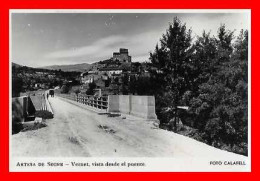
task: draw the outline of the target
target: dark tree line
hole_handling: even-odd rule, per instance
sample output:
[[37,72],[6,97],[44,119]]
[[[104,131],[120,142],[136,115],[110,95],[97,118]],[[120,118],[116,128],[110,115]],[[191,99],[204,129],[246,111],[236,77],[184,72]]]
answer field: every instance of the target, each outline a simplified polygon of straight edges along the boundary
[[160,40],[160,44],[156,46],[154,52],[150,54],[151,65],[156,68],[151,70],[152,77],[150,79],[151,85],[149,94],[154,94],[156,98],[156,108],[157,114],[162,124],[167,122],[176,116],[177,106],[188,106],[189,110],[180,115],[184,123],[190,125],[198,130],[202,140],[207,143],[213,146],[235,152],[247,155],[248,125],[248,62],[248,32],[242,29],[239,36],[235,37],[233,32],[226,29],[225,25],[221,25],[216,36],[212,36],[211,34],[204,31],[201,35],[193,39],[191,35],[192,31],[185,26],[178,18],[174,18],[166,32]]

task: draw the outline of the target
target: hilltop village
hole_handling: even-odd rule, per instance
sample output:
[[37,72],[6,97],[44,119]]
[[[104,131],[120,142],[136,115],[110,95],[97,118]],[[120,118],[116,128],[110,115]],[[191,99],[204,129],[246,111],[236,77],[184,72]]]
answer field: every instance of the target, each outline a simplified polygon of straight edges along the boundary
[[87,94],[92,94],[91,90],[95,90],[103,95],[116,94],[128,94],[132,83],[141,78],[150,78],[149,67],[149,63],[145,63],[133,62],[131,61],[131,57],[129,54],[128,49],[120,48],[118,52],[114,52],[112,58],[93,64],[92,68],[88,71],[81,73],[80,77],[80,81],[82,85],[80,88],[81,93],[87,92]]
[[[145,62],[132,62],[132,58],[129,54],[128,49],[120,48],[118,52],[114,52],[111,58],[88,65],[84,71],[74,71],[78,69],[70,71],[66,71],[59,69],[32,68],[12,63],[13,85],[15,88],[13,92],[13,96],[19,96],[21,92],[25,92],[49,89],[57,89],[61,91],[61,93],[77,93],[100,96],[104,95],[127,94],[133,94],[137,93],[137,81],[141,79],[149,79],[151,70],[153,70],[151,63]],[[77,65],[81,67],[81,64]]]

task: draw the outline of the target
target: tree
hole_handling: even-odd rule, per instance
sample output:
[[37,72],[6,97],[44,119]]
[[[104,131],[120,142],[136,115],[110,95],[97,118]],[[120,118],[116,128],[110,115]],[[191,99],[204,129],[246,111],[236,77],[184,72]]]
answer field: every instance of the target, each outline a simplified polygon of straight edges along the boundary
[[129,93],[133,94],[134,96],[136,92],[136,81],[137,81],[135,76],[129,76],[129,81],[128,85]]
[[136,93],[138,95],[152,95],[151,91],[152,87],[152,85],[149,77],[145,77],[139,76],[139,77],[130,82],[130,91],[134,94]]
[[[191,125],[197,128],[201,140],[216,147],[221,148],[238,153],[247,155],[248,115],[248,76],[248,32],[243,30],[235,41],[234,36],[234,32],[227,30],[225,25],[221,25],[219,29],[216,37],[212,36],[204,31],[201,36],[197,36],[197,38],[192,44],[191,31],[186,29],[186,25],[181,23],[176,17],[160,41],[159,45],[157,44],[153,53],[150,53],[151,66],[150,71],[151,76],[150,81],[153,86],[152,92],[155,96],[156,100],[156,112],[161,123],[167,122],[171,119],[176,120],[177,105],[185,105],[189,106],[189,110],[181,115],[185,118],[183,122],[187,123],[186,120],[190,121]],[[135,83],[135,87],[139,84]]]
[[69,91],[69,87],[67,85],[63,85],[61,88],[61,93],[67,94]]
[[127,95],[128,93],[128,88],[129,86],[128,85],[129,81],[128,83],[129,77],[127,75],[123,75],[122,80],[122,84],[120,88],[120,92],[124,95]]
[[240,34],[237,39],[234,45],[234,52],[231,57],[231,61],[226,68],[226,71],[224,71],[226,79],[228,80],[227,85],[231,91],[229,98],[225,103],[232,106],[229,111],[229,120],[231,127],[235,129],[235,134],[233,142],[237,144],[242,142],[247,143],[248,137],[248,31],[241,30]]
[[[162,95],[161,93],[157,94],[161,97],[168,97],[162,100],[167,100],[167,106],[171,111],[176,113],[177,107],[180,103],[180,99],[186,90],[188,90],[191,88],[192,78],[191,74],[192,68],[192,61],[191,63],[192,54],[194,50],[192,44],[191,29],[186,29],[186,24],[182,24],[180,20],[176,17],[175,17],[169,27],[165,34],[164,33],[160,42],[160,48],[157,44],[154,53],[150,53],[150,59],[154,67],[156,67],[156,75],[160,74],[159,79],[163,79],[162,83],[164,84],[161,90],[167,94]],[[176,114],[174,114],[176,121]]]
[[89,83],[89,87],[87,91],[86,92],[87,95],[94,95],[94,90],[96,87],[96,86],[95,82],[91,82],[93,83]]
[[203,31],[202,36],[198,36],[196,41],[195,42],[194,46],[195,52],[193,55],[192,62],[193,69],[192,73],[192,77],[194,77],[192,84],[192,89],[190,90],[194,92],[195,94],[198,90],[198,86],[207,81],[208,81],[212,74],[215,69],[215,63],[217,52],[217,50],[215,38],[211,37],[210,33],[205,33],[207,32]]
[[[247,144],[247,103],[247,76],[248,38],[247,31],[242,31],[234,44],[231,43],[234,39],[233,32],[225,30],[225,25],[223,25],[219,28],[218,35],[212,43],[213,46],[209,52],[205,54],[202,53],[208,48],[199,49],[198,43],[195,49],[197,50],[194,58],[203,60],[199,64],[202,68],[197,75],[199,77],[204,74],[204,78],[197,81],[198,90],[194,89],[193,96],[189,102],[196,124],[195,126],[199,129],[207,143],[220,148],[227,144],[230,151],[232,151],[247,154],[247,147],[240,145],[243,143]],[[207,66],[201,66],[201,63],[206,63]],[[210,52],[215,52],[209,58]],[[212,47],[209,43],[206,47]],[[242,146],[243,151],[239,150]],[[205,39],[204,35],[201,39]],[[204,62],[207,58],[209,59],[205,62]]]

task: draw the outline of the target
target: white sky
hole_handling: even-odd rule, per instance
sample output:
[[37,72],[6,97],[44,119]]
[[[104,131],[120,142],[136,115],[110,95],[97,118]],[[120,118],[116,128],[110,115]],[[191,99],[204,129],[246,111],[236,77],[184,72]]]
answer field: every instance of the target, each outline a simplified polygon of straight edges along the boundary
[[113,52],[118,51],[119,48],[128,48],[133,61],[144,61],[148,60],[150,51],[153,51],[156,44],[164,33],[176,15],[183,23],[186,23],[187,28],[191,28],[193,32],[193,36],[201,35],[203,30],[211,31],[212,35],[216,35],[217,31],[221,24],[225,24],[228,30],[236,30],[234,35],[237,35],[241,29],[249,29],[249,14],[244,12],[234,13],[217,13],[79,13],[69,13],[65,14],[59,13],[13,13],[11,17],[12,23],[12,61],[19,64],[35,67],[59,64],[59,65],[66,64],[91,63],[106,59],[111,57]]

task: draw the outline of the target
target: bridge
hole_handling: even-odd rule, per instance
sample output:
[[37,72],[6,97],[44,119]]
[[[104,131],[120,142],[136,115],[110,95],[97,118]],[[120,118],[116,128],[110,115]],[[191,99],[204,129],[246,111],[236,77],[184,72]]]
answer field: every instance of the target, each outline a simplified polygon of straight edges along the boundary
[[[154,111],[154,98],[143,97],[143,98],[131,96],[112,96],[105,98],[76,97],[65,95],[54,96],[46,99],[49,105],[47,109],[51,109],[54,116],[50,119],[43,120],[44,126],[21,132],[12,135],[12,156],[20,157],[206,157],[218,157],[239,159],[243,157],[229,152],[220,150],[195,140],[169,131],[163,130],[158,128],[156,115],[153,115]],[[142,103],[142,107],[137,105]]]

